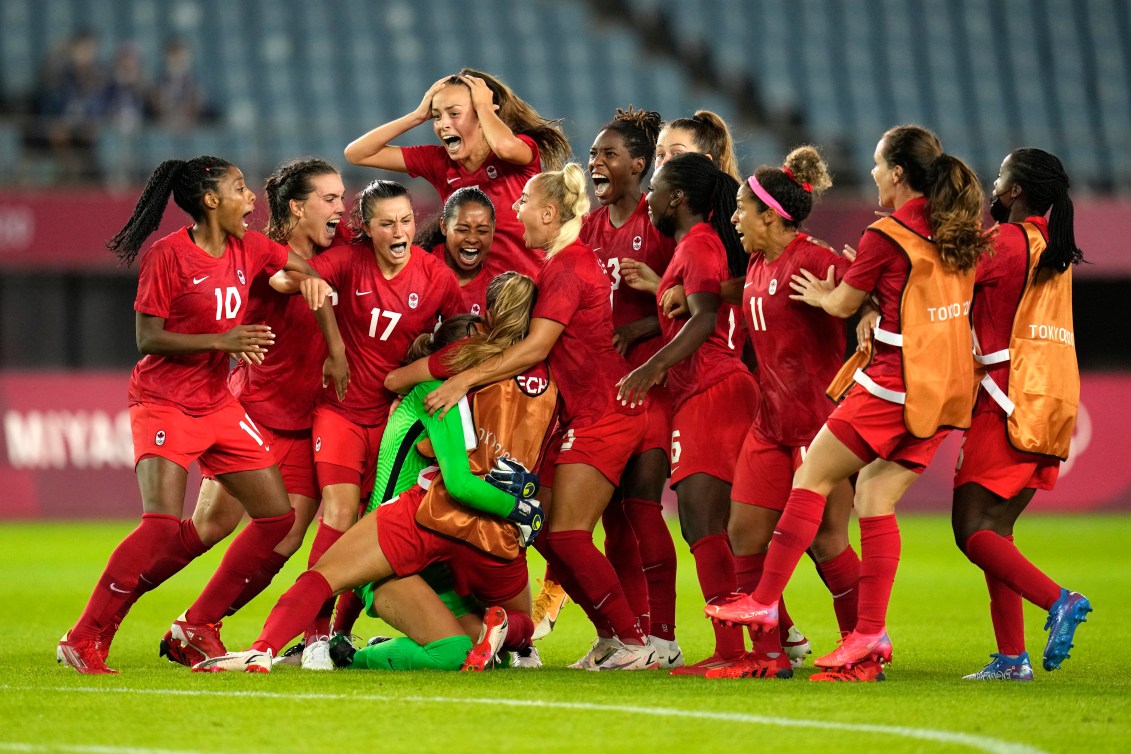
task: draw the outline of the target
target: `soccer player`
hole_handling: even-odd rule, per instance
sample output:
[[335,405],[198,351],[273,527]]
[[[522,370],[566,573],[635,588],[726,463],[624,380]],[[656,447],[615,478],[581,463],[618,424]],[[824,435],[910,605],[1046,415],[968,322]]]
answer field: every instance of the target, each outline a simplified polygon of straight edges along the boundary
[[434,226],[418,237],[417,243],[443,261],[455,274],[463,295],[465,312],[482,317],[486,309],[486,292],[492,279],[484,270],[483,264],[490,252],[496,229],[496,211],[491,199],[478,187],[466,187],[458,190],[448,197]]
[[707,608],[708,616],[775,630],[778,601],[802,554],[809,548],[822,520],[827,497],[837,485],[859,471],[854,502],[861,523],[861,558],[856,625],[837,650],[814,661],[827,671],[813,675],[810,680],[874,681],[883,679],[882,664],[891,660],[892,645],[886,629],[886,616],[900,551],[900,535],[894,512],[898,500],[926,467],[950,428],[967,428],[973,400],[972,343],[968,317],[977,260],[990,245],[982,229],[982,192],[975,175],[961,160],[944,153],[936,135],[918,126],[897,126],[886,132],[877,145],[872,173],[878,188],[880,206],[894,211],[868,228],[860,243],[856,259],[838,285],[833,272],[803,270],[792,278],[793,298],[840,317],[850,317],[872,293],[883,324],[874,330],[875,354],[871,364],[855,373],[856,384],[824,423],[794,477],[792,489],[770,543],[761,578],[752,596]]
[[736,180],[740,180],[733,138],[727,125],[716,113],[706,110],[698,110],[693,116],[677,118],[665,124],[658,136],[656,145],[655,166],[658,172],[669,159],[687,153],[702,153],[715,162],[719,169]]
[[[424,178],[436,189],[443,201],[461,187],[476,186],[483,190],[497,207],[509,207],[516,201],[527,181],[543,169],[559,168],[569,156],[569,143],[555,123],[542,117],[500,80],[479,71],[464,69],[455,75],[443,77],[429,88],[415,111],[365,133],[346,147],[345,156],[349,162]],[[533,276],[542,258],[522,242],[522,227],[513,217],[499,217],[494,249],[485,266],[490,279],[502,271],[513,270]],[[395,147],[388,142],[429,121],[442,145]]]
[[[735,557],[739,593],[751,593],[758,584],[770,539],[789,495],[793,475],[834,405],[824,391],[838,371],[844,355],[846,342],[844,321],[789,298],[788,280],[802,269],[821,270],[832,268],[839,282],[851,262],[814,242],[799,228],[811,212],[816,198],[833,184],[818,149],[806,145],[790,152],[781,167],[761,166],[739,188],[733,222],[750,260],[741,294],[746,325],[758,366],[759,401],[755,419],[744,439],[735,472],[728,535]],[[809,551],[834,599],[834,606],[843,635],[853,630],[856,622],[856,588],[860,561],[848,542],[848,521],[852,506],[852,488],[846,479],[830,493],[822,524]],[[755,646],[746,662],[731,668],[708,672],[708,677],[780,677],[792,675],[782,653],[782,638],[778,632],[759,632],[754,635]],[[779,618],[784,609],[784,600],[779,603]]]
[[598,665],[589,652],[574,667],[609,670],[637,670],[657,667],[658,660],[624,595],[618,579],[607,558],[593,544],[593,529],[609,502],[629,458],[637,452],[645,427],[644,405],[628,406],[615,400],[616,380],[627,371],[626,362],[613,346],[613,331],[608,279],[592,249],[577,239],[588,204],[583,170],[573,162],[560,171],[542,173],[530,180],[514,207],[523,226],[526,245],[545,251],[546,259],[535,280],[539,290],[529,335],[493,360],[453,376],[426,398],[427,409],[449,411],[471,387],[513,375],[547,358],[564,403],[560,420],[563,440],[541,465],[542,486],[554,488],[547,535],[543,537],[541,549],[554,573],[597,628],[607,624],[618,644]]
[[[688,297],[689,317],[659,319],[665,345],[619,382],[618,398],[632,405],[642,402],[649,390],[666,379],[673,401],[671,448],[671,484],[677,495],[681,530],[691,549],[704,598],[709,605],[726,599],[736,590],[735,563],[726,534],[736,454],[754,417],[758,389],[736,346],[730,319],[720,306],[722,282],[741,274],[747,260],[730,217],[734,214],[737,183],[704,154],[692,153],[670,158],[654,176],[647,201],[650,220],[661,234],[676,239],[675,253],[658,286],[660,299],[671,287],[682,284]],[[742,661],[746,654],[742,629],[715,624],[715,652],[703,661],[672,671],[677,674],[699,674]]]
[[[543,363],[518,376],[481,388],[462,402],[460,410],[433,416],[423,409],[423,399],[438,383],[421,383],[398,407],[382,448],[383,485],[391,493],[424,464],[418,443],[427,441],[439,464],[439,474],[422,473],[423,482],[390,498],[349,531],[281,597],[252,649],[205,662],[196,669],[268,672],[272,655],[331,594],[353,586],[370,585],[373,605],[385,620],[406,633],[408,638],[386,642],[346,655],[343,665],[376,669],[481,669],[499,649],[528,643],[534,627],[529,617],[530,597],[524,549],[542,527],[539,507],[522,488],[534,478],[521,472],[515,483],[518,495],[488,484],[481,475],[494,476],[501,457],[533,467],[553,420],[558,394]],[[445,356],[452,369],[465,369],[497,354],[526,334],[535,287],[528,277],[512,274],[493,283],[487,333],[475,333]],[[500,606],[486,609],[484,637],[476,647],[438,596],[417,575],[429,565],[445,561],[471,594]],[[475,442],[479,436],[496,438],[496,442]],[[447,331],[467,324],[445,323]]]
[[[160,224],[169,195],[194,223],[155,242],[143,255],[135,304],[136,341],[143,356],[131,375],[129,395],[136,470],[144,509],[140,526],[116,547],[80,619],[58,644],[58,659],[85,674],[115,673],[105,665],[109,646],[144,573],[167,569],[169,561],[185,563],[200,553],[199,540],[193,541],[190,522],[181,520],[188,466],[199,458],[248,511],[252,521],[232,543],[218,569],[180,623],[186,635],[211,634],[221,648],[214,628],[257,570],[291,529],[295,519],[284,484],[257,426],[228,389],[229,356],[235,354],[259,362],[275,340],[267,324],[243,324],[250,283],[263,269],[269,274],[284,268],[314,275],[309,263],[294,252],[249,229],[246,220],[254,208],[255,197],[238,168],[222,159],[204,156],[192,159],[163,161],[151,175],[128,223],[107,245],[127,264],[132,263],[144,242]],[[330,288],[318,280],[307,286],[310,307],[320,308]]]
[[991,214],[998,223],[993,254],[984,258],[977,268],[972,311],[974,330],[980,351],[976,359],[986,368],[955,476],[952,525],[956,542],[968,559],[984,571],[990,595],[990,609],[998,650],[984,669],[965,677],[974,680],[1032,680],[1033,672],[1025,646],[1022,600],[1027,599],[1049,612],[1045,627],[1049,633],[1043,659],[1044,670],[1056,670],[1069,655],[1076,627],[1092,608],[1084,595],[1063,588],[1025,558],[1013,542],[1013,524],[1039,489],[1052,490],[1062,461],[1067,457],[1079,399],[1079,379],[1073,338],[1071,268],[1084,258],[1075,241],[1068,177],[1058,157],[1038,149],[1023,148],[1007,155],[992,189]]
[[[276,335],[270,358],[253,367],[245,361],[239,362],[228,378],[229,387],[257,425],[280,470],[296,517],[292,530],[260,566],[225,614],[232,615],[265,589],[290,556],[298,549],[318,508],[310,425],[315,398],[322,384],[326,348],[310,345],[322,343],[318,326],[301,297],[284,295],[272,289],[267,275],[259,275],[250,284],[247,320],[268,326]],[[344,187],[338,170],[322,159],[308,158],[283,163],[268,177],[265,187],[270,213],[266,234],[308,260],[340,239],[339,224],[344,214]],[[182,535],[196,550],[206,550],[235,531],[245,511],[236,499],[205,469],[196,508]],[[177,621],[162,641],[160,655],[189,667],[216,653],[219,647],[194,647]],[[154,588],[173,573],[143,573],[141,584],[146,589]]]

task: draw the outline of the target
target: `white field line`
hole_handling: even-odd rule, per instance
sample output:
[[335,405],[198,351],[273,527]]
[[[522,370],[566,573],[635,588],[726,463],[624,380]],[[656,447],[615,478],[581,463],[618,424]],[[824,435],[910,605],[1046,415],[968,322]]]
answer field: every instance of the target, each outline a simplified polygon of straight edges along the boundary
[[[111,693],[212,698],[222,697],[289,700],[379,702],[383,703],[509,706],[536,709],[557,709],[677,718],[790,728],[885,735],[931,742],[964,746],[991,754],[1047,754],[1042,750],[1025,744],[958,732],[901,726],[762,716],[743,713],[700,711],[675,708],[519,699],[406,696],[364,694],[292,693],[261,691],[227,691],[212,689],[193,690],[181,689],[136,689],[93,687],[64,687],[52,688],[0,685],[4,691],[49,691],[55,693]],[[57,750],[87,754],[196,754],[196,752],[120,747],[51,745],[46,747],[0,741],[0,751],[34,752]]]

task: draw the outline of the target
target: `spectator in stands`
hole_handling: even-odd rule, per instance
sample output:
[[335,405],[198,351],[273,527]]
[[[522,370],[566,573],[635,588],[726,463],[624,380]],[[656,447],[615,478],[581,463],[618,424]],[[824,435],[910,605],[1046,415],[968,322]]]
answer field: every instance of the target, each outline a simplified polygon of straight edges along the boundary
[[158,123],[172,129],[186,130],[199,123],[214,120],[216,114],[206,100],[202,87],[192,71],[192,49],[184,38],[172,38],[165,44],[162,70],[150,92],[150,107]]

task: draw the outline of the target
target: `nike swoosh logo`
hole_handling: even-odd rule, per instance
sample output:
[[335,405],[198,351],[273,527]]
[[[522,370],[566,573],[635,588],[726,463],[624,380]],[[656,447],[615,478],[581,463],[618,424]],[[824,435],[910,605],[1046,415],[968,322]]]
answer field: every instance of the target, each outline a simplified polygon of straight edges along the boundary
[[749,287],[754,284],[749,282],[747,283],[745,283],[743,287],[745,288]]
[[111,583],[110,588],[111,591],[122,594],[130,594],[133,590],[119,588],[116,583]]
[[450,185],[460,180],[457,176],[456,178],[451,178],[447,179],[447,183]]
[[368,295],[372,293],[372,291],[365,291],[355,290],[355,296],[361,296]]
[[194,285],[198,284],[209,278],[210,276],[207,275],[199,278],[194,277],[193,279],[193,283]]

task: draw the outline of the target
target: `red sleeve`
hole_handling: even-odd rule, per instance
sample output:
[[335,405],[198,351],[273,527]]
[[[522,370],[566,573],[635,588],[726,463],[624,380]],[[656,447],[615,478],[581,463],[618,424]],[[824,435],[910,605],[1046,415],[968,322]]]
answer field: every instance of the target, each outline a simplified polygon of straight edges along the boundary
[[317,273],[335,289],[340,288],[345,280],[353,252],[352,244],[332,247],[310,259],[310,263]]
[[811,244],[808,247],[808,253],[800,266],[824,280],[831,265],[835,268],[834,279],[836,283],[840,283],[844,278],[852,263],[847,259],[825,248]]
[[285,267],[289,257],[288,248],[259,233],[249,234],[244,238],[251,238],[256,247],[260,268],[269,277]]
[[893,258],[900,253],[894,243],[881,233],[869,230],[864,233],[859,244],[856,258],[844,275],[843,282],[859,290],[870,292],[875,290],[879,279],[883,272],[890,267]]
[[695,246],[689,250],[689,259],[694,261],[683,269],[682,281],[686,295],[704,293],[721,294],[721,281],[731,279],[725,253],[721,245],[696,242]]
[[407,174],[413,177],[422,177],[435,187],[440,188],[445,184],[447,170],[452,164],[446,153],[441,147],[433,145],[401,147]]
[[537,299],[531,318],[543,318],[552,320],[568,326],[582,298],[582,292],[579,287],[580,277],[563,268],[562,263],[554,264],[552,259],[543,270],[539,280]]
[[428,365],[429,371],[434,378],[439,379],[446,379],[456,374],[445,363],[448,356],[455,349],[459,347],[461,343],[457,342],[451,344],[432,354],[428,358]]
[[168,319],[170,303],[173,297],[173,281],[175,277],[172,273],[170,262],[172,257],[165,245],[158,246],[154,245],[143,256],[140,264],[138,287],[134,307],[137,312]]
[[538,146],[532,137],[524,134],[517,134],[515,137],[524,142],[531,148],[533,156],[531,162],[526,164],[528,165],[535,164],[539,166],[539,170],[541,169],[540,156],[540,151]]

